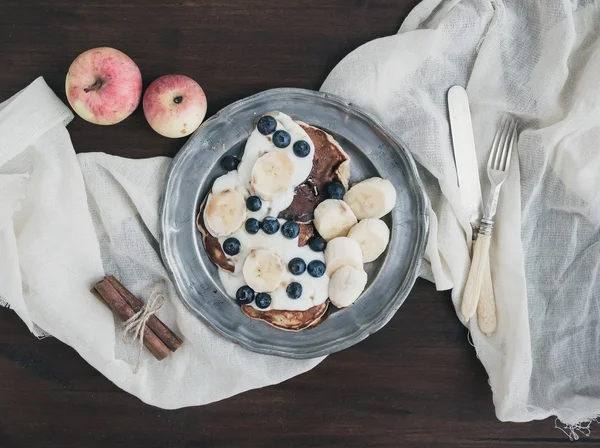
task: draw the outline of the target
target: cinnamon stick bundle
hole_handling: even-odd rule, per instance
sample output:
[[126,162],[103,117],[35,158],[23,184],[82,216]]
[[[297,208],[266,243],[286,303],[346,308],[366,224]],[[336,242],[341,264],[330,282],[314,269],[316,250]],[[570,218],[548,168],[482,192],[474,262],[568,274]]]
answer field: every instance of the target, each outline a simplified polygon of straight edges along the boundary
[[[156,335],[170,350],[174,352],[181,346],[182,342],[163,322],[154,315],[148,319],[147,325]],[[105,280],[108,280],[127,302],[136,314],[143,306],[143,303],[128,290],[113,276],[105,276]]]
[[[105,276],[105,278],[94,286],[92,290],[113,312],[123,323],[129,319],[143,307],[143,303],[138,299],[129,291],[113,276]],[[182,345],[182,340],[175,335],[163,322],[153,315],[148,320],[143,333],[143,342],[156,359],[160,361],[166,357],[171,351],[175,351]]]

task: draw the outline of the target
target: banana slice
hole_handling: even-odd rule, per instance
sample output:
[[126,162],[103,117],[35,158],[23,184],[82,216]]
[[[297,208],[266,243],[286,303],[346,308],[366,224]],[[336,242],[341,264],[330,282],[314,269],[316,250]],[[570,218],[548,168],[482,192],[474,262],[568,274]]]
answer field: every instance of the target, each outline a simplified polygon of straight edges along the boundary
[[378,219],[390,212],[394,208],[396,201],[396,191],[392,184],[388,179],[376,178],[370,178],[356,184],[347,192],[343,199],[351,208],[358,220],[369,218],[373,218]]
[[369,218],[361,221],[353,227],[348,233],[348,237],[356,241],[359,245],[362,251],[363,258],[363,262],[367,263],[375,260],[385,251],[390,239],[390,231],[387,225],[382,220]]
[[245,221],[246,217],[246,209],[244,196],[240,192],[230,189],[221,191],[215,194],[211,193],[208,197],[204,213],[204,221],[209,232],[215,237],[226,236],[230,235],[240,228]]
[[243,277],[247,284],[256,292],[272,292],[280,286],[284,272],[284,266],[279,256],[273,252],[265,249],[257,249],[251,251],[244,263],[243,268]]
[[351,228],[357,223],[357,219],[350,207],[344,201],[335,199],[327,199],[319,204],[314,211],[314,218],[313,222],[320,235],[327,241],[329,241],[337,237],[346,236]]
[[330,279],[329,288],[329,296],[330,300],[336,307],[341,308],[347,307],[356,301],[364,290],[368,279],[366,272],[360,267],[355,267],[347,265],[342,267],[336,271]]
[[325,251],[325,257],[326,273],[330,276],[336,272],[340,268],[347,265],[362,269],[363,263],[362,251],[358,243],[354,240],[347,237],[337,237],[328,242]]
[[[348,190],[349,186],[350,172],[350,160],[348,159],[341,163],[336,171],[336,175],[346,190]],[[342,152],[344,151],[337,145]]]
[[288,154],[282,151],[267,152],[257,160],[252,169],[250,185],[258,194],[262,199],[271,200],[290,189],[293,184],[294,165]]

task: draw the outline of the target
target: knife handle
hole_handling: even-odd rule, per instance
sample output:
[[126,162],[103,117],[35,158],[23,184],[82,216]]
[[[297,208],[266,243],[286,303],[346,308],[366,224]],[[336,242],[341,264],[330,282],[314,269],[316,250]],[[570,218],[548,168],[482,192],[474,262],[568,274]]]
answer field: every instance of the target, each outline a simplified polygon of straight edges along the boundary
[[489,337],[495,330],[497,325],[496,306],[490,267],[489,256],[487,266],[485,269],[484,277],[481,291],[477,308],[478,323],[479,329]]
[[463,294],[463,298],[461,306],[461,312],[467,322],[475,314],[480,296],[486,265],[489,265],[489,257],[490,235],[479,234],[474,244],[472,261]]

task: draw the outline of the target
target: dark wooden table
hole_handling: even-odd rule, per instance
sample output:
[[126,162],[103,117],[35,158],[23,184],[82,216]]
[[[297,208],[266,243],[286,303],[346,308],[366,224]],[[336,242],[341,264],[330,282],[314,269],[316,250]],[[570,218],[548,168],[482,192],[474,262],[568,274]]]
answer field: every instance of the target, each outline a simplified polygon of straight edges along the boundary
[[[418,281],[405,305],[385,328],[353,348],[332,356],[310,372],[279,385],[253,391],[203,407],[166,411],[151,407],[118,389],[81,359],[74,350],[51,338],[38,342],[11,310],[0,310],[0,447],[284,447],[336,446],[345,447],[385,446],[504,447],[564,446],[568,439],[554,427],[554,420],[522,424],[499,423],[495,417],[487,377],[467,339],[467,331],[458,323],[448,295],[439,293],[426,281]],[[321,0],[317,1],[199,0],[48,1],[0,0],[0,102],[41,75],[64,100],[64,77],[71,61],[82,51],[97,46],[115,46],[137,61],[146,84],[162,74],[181,73],[194,77],[207,91],[210,115],[236,99],[270,88],[288,86],[318,89],[330,70],[348,53],[367,41],[394,33],[418,0]],[[161,138],[150,129],[139,109],[126,121],[111,127],[94,126],[76,118],[68,127],[77,151],[100,151],[135,158],[175,154],[184,141]]]

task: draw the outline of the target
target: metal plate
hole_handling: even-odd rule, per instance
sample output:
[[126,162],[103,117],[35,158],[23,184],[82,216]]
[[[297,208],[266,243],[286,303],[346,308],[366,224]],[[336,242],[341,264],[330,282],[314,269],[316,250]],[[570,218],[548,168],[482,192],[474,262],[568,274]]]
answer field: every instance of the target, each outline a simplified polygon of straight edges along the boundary
[[[356,107],[330,94],[298,89],[269,90],[239,101],[225,108],[204,123],[188,141],[174,159],[168,173],[160,221],[160,237],[162,257],[181,298],[190,311],[224,337],[255,352],[292,358],[310,358],[326,355],[352,346],[384,326],[401,306],[415,282],[425,247],[428,230],[428,203],[414,161],[406,149],[378,122]],[[194,225],[200,204],[216,178],[224,173],[218,162],[225,154],[240,155],[257,119],[263,114],[278,109],[294,118],[321,128],[334,136],[351,158],[351,183],[375,176],[389,179],[397,189],[397,205],[385,219],[391,230],[391,241],[386,251],[377,261],[364,265],[370,280],[361,298],[349,308],[333,311],[326,321],[314,328],[298,332],[286,332],[245,316],[233,299],[226,295],[218,277],[217,269],[205,254],[201,236]]]

